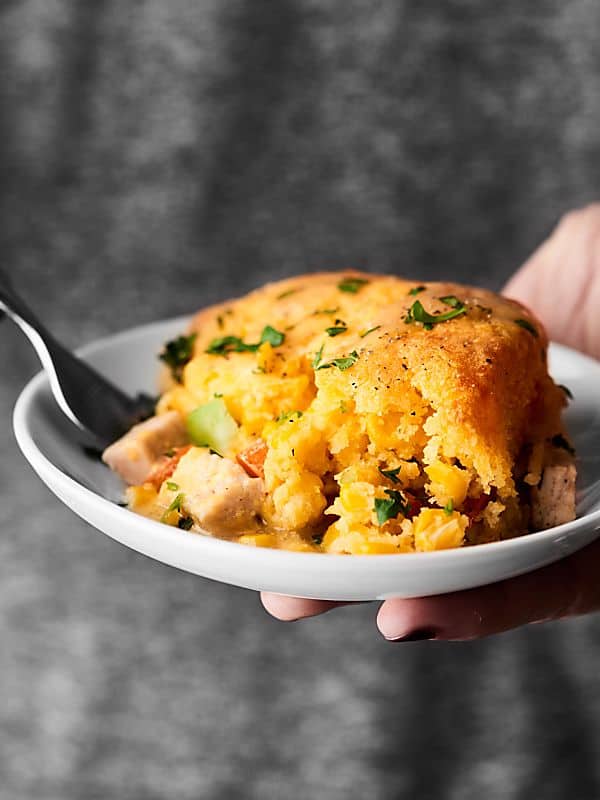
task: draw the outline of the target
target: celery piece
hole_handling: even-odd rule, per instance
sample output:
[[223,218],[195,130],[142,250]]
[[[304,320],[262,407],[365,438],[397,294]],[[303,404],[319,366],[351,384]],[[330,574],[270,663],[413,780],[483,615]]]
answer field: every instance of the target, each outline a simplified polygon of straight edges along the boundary
[[187,416],[187,429],[193,444],[208,447],[220,454],[226,451],[237,430],[237,424],[229,412],[225,404],[221,398],[217,398],[196,408]]

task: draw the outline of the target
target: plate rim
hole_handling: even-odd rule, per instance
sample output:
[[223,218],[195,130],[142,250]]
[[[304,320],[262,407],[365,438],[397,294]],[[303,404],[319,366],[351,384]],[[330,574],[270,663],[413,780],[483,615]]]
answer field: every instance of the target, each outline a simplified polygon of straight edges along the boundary
[[[296,551],[268,548],[256,548],[233,541],[202,535],[190,536],[189,532],[168,526],[120,506],[85,486],[62,470],[45,455],[35,442],[28,421],[35,399],[41,391],[50,390],[50,382],[43,368],[25,383],[14,405],[12,420],[15,437],[22,454],[39,477],[47,484],[41,472],[48,473],[60,489],[65,489],[67,494],[79,493],[89,502],[96,503],[117,521],[131,520],[133,515],[137,523],[149,526],[155,537],[168,541],[185,543],[185,546],[199,551],[208,549],[216,554],[232,553],[232,547],[239,555],[244,550],[246,560],[272,561],[274,565],[287,560],[292,556],[299,564],[301,559],[321,562],[324,566],[345,563],[344,570],[361,571],[365,564],[374,565],[382,562],[389,566],[400,558],[403,564],[442,561],[465,561],[479,557],[485,552],[504,554],[524,546],[534,537],[542,541],[554,541],[561,536],[567,538],[581,529],[594,527],[600,534],[600,508],[571,521],[544,531],[534,532],[500,541],[434,551],[413,553],[352,555]],[[126,339],[132,335],[148,333],[151,329],[161,326],[185,326],[192,316],[188,314],[162,319],[136,326],[96,339],[76,350],[77,354],[84,358]],[[585,354],[561,344],[550,342],[549,353],[555,352],[589,362],[596,370],[600,370],[600,362]],[[70,510],[79,515],[72,506],[66,503]]]

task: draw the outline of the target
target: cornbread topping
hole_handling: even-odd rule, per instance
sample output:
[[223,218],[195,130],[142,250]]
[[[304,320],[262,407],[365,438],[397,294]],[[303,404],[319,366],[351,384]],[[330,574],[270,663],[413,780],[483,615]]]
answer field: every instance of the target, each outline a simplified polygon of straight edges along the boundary
[[546,368],[547,336],[541,324],[523,306],[486,290],[449,283],[419,284],[394,277],[350,272],[307,275],[267,285],[238,300],[205,309],[195,316],[189,330],[163,348],[162,393],[154,416],[105,451],[104,460],[130,483],[128,502],[134,510],[192,532],[202,532],[254,545],[335,553],[362,554],[426,551],[499,540],[570,520],[575,514],[575,471],[572,449],[560,418],[569,391],[554,384]]

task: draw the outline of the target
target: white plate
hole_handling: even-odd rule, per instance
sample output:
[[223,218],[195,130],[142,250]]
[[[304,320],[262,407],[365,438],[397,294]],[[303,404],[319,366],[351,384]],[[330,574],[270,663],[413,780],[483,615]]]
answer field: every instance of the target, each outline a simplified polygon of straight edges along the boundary
[[[117,504],[124,490],[119,480],[102,464],[86,456],[79,444],[75,430],[55,405],[43,372],[31,380],[18,399],[14,414],[14,428],[20,448],[38,475],[63,502],[93,526],[136,551],[183,570],[242,587],[305,597],[339,600],[365,600],[429,595],[473,587],[520,574],[555,561],[587,544],[600,535],[600,364],[574,351],[554,344],[551,349],[551,371],[558,382],[568,385],[575,397],[567,413],[567,422],[578,452],[579,485],[578,520],[560,527],[503,542],[429,553],[370,556],[347,556],[279,551],[242,545],[179,530],[139,516]],[[81,350],[87,360],[125,390],[153,392],[158,365],[156,355],[165,341],[182,332],[188,320],[181,318],[147,325],[100,341]]]

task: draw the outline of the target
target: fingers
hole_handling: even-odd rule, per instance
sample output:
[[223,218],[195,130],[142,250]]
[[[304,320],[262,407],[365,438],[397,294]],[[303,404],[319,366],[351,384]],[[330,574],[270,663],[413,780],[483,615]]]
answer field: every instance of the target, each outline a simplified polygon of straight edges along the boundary
[[322,614],[331,609],[344,604],[331,601],[314,600],[290,597],[268,593],[261,593],[261,599],[262,603],[267,612],[278,619],[285,621],[293,621]]
[[544,621],[599,609],[600,603],[597,576],[600,565],[600,544],[594,543],[573,556],[526,575],[479,588],[438,596],[406,600],[394,599],[386,601],[380,609],[377,620],[378,627],[386,639],[394,641],[414,641],[418,639],[464,640],[491,635],[530,623]]
[[550,338],[600,358],[600,316],[597,311],[600,300],[600,204],[593,204],[582,209],[568,213],[561,220],[551,235],[532,255],[519,271],[513,276],[504,289],[505,294],[524,303],[538,316],[548,331]]
[[[600,538],[597,541],[567,558],[531,573],[508,580],[469,590],[430,597],[409,599],[391,599],[384,602],[378,613],[377,624],[384,637],[391,641],[413,641],[427,639],[450,640],[466,640],[495,634],[530,623],[539,622],[600,610]],[[261,597],[265,609],[273,616],[283,621],[292,621],[321,614],[332,609],[349,603],[303,599],[263,593]]]

